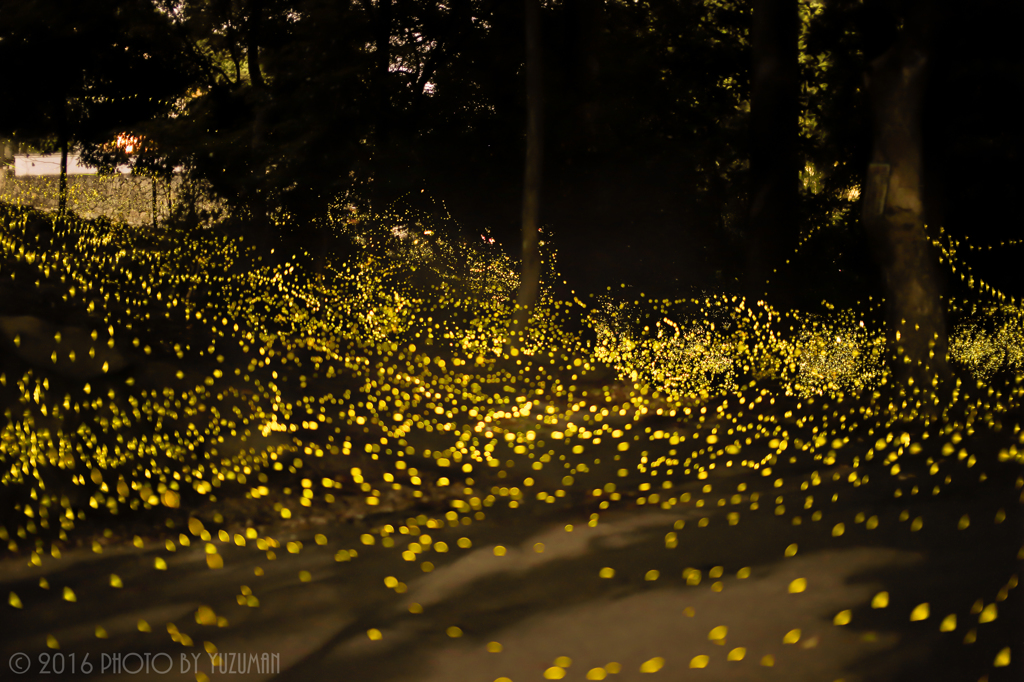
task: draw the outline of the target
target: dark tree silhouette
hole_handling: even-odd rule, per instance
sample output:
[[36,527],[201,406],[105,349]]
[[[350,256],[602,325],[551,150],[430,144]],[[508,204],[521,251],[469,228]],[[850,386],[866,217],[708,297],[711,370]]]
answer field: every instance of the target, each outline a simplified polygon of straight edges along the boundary
[[248,0],[245,37],[246,58],[251,88],[249,94],[254,112],[252,120],[250,151],[253,159],[250,168],[252,176],[248,196],[253,231],[257,244],[265,247],[270,239],[267,210],[267,195],[264,145],[266,141],[268,108],[270,104],[270,98],[262,70],[260,56],[260,46],[262,35],[262,24],[263,4],[262,0]]
[[[766,281],[778,285],[780,272],[797,245],[798,165],[797,161],[799,85],[798,76],[798,16],[796,0],[755,0],[753,8],[751,100],[750,200],[747,290],[753,297],[764,294]],[[774,286],[772,299],[786,304],[791,296],[786,287]],[[792,278],[788,270],[780,274],[787,279]]]
[[527,91],[527,145],[523,192],[522,237],[522,257],[521,278],[514,321],[516,334],[521,334],[527,323],[530,312],[538,299],[541,267],[539,248],[540,208],[542,181],[543,149],[543,97],[540,8],[537,0],[525,0]]
[[0,132],[16,135],[19,139],[49,141],[39,146],[60,149],[61,157],[59,212],[65,212],[67,193],[67,155],[73,143],[90,151],[132,128],[170,110],[194,79],[192,66],[179,50],[167,20],[150,3],[127,0],[100,0],[94,3],[65,3],[54,0],[1,0],[0,5],[0,62],[10,65],[0,82]]

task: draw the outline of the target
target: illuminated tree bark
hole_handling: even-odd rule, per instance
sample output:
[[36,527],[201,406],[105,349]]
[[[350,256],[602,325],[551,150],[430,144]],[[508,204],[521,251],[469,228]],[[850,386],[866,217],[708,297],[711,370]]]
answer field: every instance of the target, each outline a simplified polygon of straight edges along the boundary
[[521,278],[514,320],[514,330],[518,336],[526,329],[530,312],[538,299],[541,267],[539,248],[539,223],[543,152],[543,104],[542,61],[540,35],[540,12],[538,0],[526,0],[526,60],[527,82],[527,144],[524,181],[522,217],[522,259]]
[[903,31],[893,46],[870,64],[866,79],[871,106],[873,129],[873,147],[864,188],[862,209],[864,225],[884,278],[888,343],[895,362],[893,368],[897,381],[909,386],[933,383],[948,374],[945,316],[940,294],[937,259],[925,230],[922,185],[921,119],[928,60],[926,39],[929,27],[926,3],[919,3],[906,18]]

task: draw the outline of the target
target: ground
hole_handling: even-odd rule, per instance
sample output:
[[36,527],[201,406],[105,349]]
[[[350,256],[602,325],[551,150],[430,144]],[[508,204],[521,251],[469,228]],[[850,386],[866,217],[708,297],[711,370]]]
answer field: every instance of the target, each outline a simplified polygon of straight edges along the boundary
[[[219,650],[228,674],[228,653],[280,654],[271,673],[252,672],[239,679],[479,680],[582,679],[646,678],[640,667],[653,660],[661,679],[786,680],[1020,679],[1021,598],[1015,582],[1024,553],[1019,465],[998,461],[999,434],[987,433],[963,441],[978,463],[957,462],[958,483],[933,496],[922,489],[925,470],[894,476],[885,470],[777,465],[771,477],[745,468],[715,469],[704,479],[674,480],[669,493],[677,505],[637,504],[638,472],[617,478],[613,452],[581,477],[601,485],[613,479],[628,496],[605,512],[591,493],[509,508],[506,497],[453,525],[438,513],[443,528],[432,529],[402,513],[343,519],[318,510],[258,527],[259,538],[274,538],[279,547],[269,552],[212,539],[225,565],[211,571],[204,543],[179,526],[194,542],[171,553],[153,536],[140,547],[116,542],[97,554],[85,546],[28,566],[24,556],[7,558],[0,567],[4,590],[18,594],[23,607],[3,621],[3,657],[28,652],[36,676],[47,656],[82,661],[89,653],[99,678],[120,678],[98,668],[103,660],[114,667],[116,653],[169,653],[176,676],[195,680],[194,659],[183,672],[182,654]],[[523,479],[511,473],[501,479],[487,470],[458,500]],[[403,560],[410,532],[430,534],[435,550]],[[825,501],[816,521],[800,508],[808,492]],[[223,628],[196,622],[201,606],[228,620]],[[387,525],[405,528],[391,548],[381,546]],[[219,673],[204,652],[199,669],[212,677]],[[877,478],[855,486],[847,479],[852,474]],[[882,592],[889,596],[884,609],[871,606]],[[913,621],[910,617],[924,603],[928,617]],[[955,628],[941,632],[948,615],[956,615]],[[725,637],[708,639],[718,626],[727,628]],[[1008,646],[1011,665],[997,667]],[[164,558],[167,568],[154,572],[155,559]],[[554,483],[537,474],[535,488]],[[110,587],[110,575],[119,575],[122,587]],[[106,638],[96,638],[96,623],[106,630]],[[245,525],[227,522],[229,535]],[[51,635],[61,648],[45,647]],[[985,623],[986,608],[998,617]],[[777,496],[788,509],[778,514]],[[65,586],[77,596],[66,602]]]

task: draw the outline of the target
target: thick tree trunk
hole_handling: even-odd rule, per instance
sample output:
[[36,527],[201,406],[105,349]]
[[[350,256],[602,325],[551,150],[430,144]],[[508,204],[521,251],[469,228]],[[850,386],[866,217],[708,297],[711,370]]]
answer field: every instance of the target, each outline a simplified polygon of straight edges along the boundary
[[910,15],[901,36],[893,47],[871,63],[866,79],[870,98],[874,135],[872,154],[863,193],[863,223],[885,280],[887,332],[895,379],[903,386],[933,385],[948,374],[945,316],[940,294],[937,259],[925,230],[922,184],[921,119],[927,68],[926,35],[921,15]]
[[514,332],[518,337],[525,331],[530,313],[538,298],[541,266],[539,248],[539,227],[543,153],[543,95],[539,0],[526,0],[526,61],[527,83],[527,143],[524,182],[522,222],[522,259],[521,278],[514,319]]
[[791,304],[791,293],[784,283],[791,275],[785,267],[798,243],[797,211],[799,184],[797,145],[799,132],[798,25],[797,1],[793,0],[755,0],[753,10],[753,61],[751,103],[751,150],[749,231],[746,288],[749,295],[761,298],[771,287],[774,303]]

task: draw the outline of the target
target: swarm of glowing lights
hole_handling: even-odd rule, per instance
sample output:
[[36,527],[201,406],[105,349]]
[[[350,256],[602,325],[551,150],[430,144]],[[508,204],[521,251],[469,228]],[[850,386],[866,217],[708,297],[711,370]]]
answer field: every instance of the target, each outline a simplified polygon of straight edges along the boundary
[[[518,277],[513,262],[486,240],[463,237],[426,216],[399,207],[377,217],[337,209],[321,226],[346,245],[317,272],[307,254],[276,265],[260,263],[246,243],[208,230],[161,234],[103,221],[61,220],[25,209],[0,206],[0,282],[12,291],[53,301],[61,322],[4,317],[4,333],[12,354],[0,372],[5,420],[0,433],[0,481],[6,493],[0,540],[36,568],[80,541],[99,553],[124,534],[130,520],[162,512],[170,525],[158,538],[135,536],[130,543],[162,546],[152,570],[168,571],[168,559],[196,543],[212,571],[231,564],[237,552],[257,552],[269,562],[286,553],[327,551],[339,565],[360,559],[362,552],[390,552],[395,566],[383,582],[399,596],[407,587],[400,568],[425,574],[474,550],[467,527],[503,510],[544,510],[570,503],[587,510],[580,525],[596,527],[606,511],[640,506],[701,516],[697,521],[676,520],[656,542],[673,552],[721,506],[730,527],[755,514],[778,520],[783,530],[823,521],[838,496],[857,496],[860,486],[906,504],[944,494],[954,481],[980,485],[996,467],[1024,463],[1021,427],[1021,313],[1012,299],[965,317],[950,341],[950,358],[980,379],[1006,373],[1009,381],[995,386],[959,382],[940,414],[926,410],[931,396],[885,392],[882,333],[855,310],[826,317],[789,313],[721,294],[683,300],[555,297],[550,269],[525,342],[510,348],[506,339]],[[358,547],[338,544],[325,529],[304,545],[276,525],[317,513],[367,523]],[[750,576],[750,567],[682,567],[678,586],[719,592]],[[831,525],[830,538],[906,521],[908,532],[932,532],[921,515],[890,520],[866,506],[856,517]],[[1018,582],[1009,573],[977,611],[959,615],[989,623]],[[775,665],[777,650],[754,653],[733,646],[721,662]],[[1018,475],[1001,488],[999,525],[1024,482]],[[230,626],[229,619],[204,605],[195,613],[198,626]],[[667,653],[637,663],[640,672],[655,673],[674,661]],[[559,680],[573,662],[560,655],[543,675]],[[8,598],[11,609],[30,609],[31,595],[24,590]],[[1012,643],[1000,641],[993,666],[1008,666]],[[259,608],[259,598],[247,587],[237,596],[239,607]],[[166,629],[175,642],[189,647],[193,637],[172,623]],[[1002,440],[997,453],[973,445],[984,433]],[[730,470],[757,474],[735,486],[717,475]],[[585,673],[600,680],[622,668],[614,661]],[[778,647],[812,639],[790,626]],[[722,624],[707,637],[714,645],[736,636]],[[864,608],[888,608],[888,590],[864,602]],[[912,622],[929,620],[928,603],[908,609]],[[798,577],[788,583],[788,595],[816,589]],[[697,668],[718,664],[703,653],[682,664]],[[655,569],[643,567],[641,582],[669,581]],[[56,647],[63,636],[56,628],[40,646]],[[850,624],[851,610],[842,610],[832,623]],[[955,613],[935,627],[957,630]],[[612,582],[617,570],[606,566],[598,577]],[[366,633],[373,642],[387,636],[375,627]],[[505,558],[504,544],[488,551]],[[97,637],[110,625],[96,622]]]

